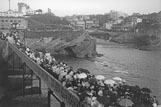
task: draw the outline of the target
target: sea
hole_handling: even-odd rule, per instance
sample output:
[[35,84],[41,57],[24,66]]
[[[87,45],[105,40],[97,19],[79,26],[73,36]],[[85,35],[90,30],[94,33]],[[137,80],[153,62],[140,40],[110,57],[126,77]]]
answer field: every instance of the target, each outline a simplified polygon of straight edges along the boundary
[[56,55],[55,56],[56,60],[64,62],[73,67],[74,70],[77,70],[79,68],[84,68],[89,70],[91,74],[98,75],[104,75],[107,79],[111,79],[114,77],[120,77],[126,80],[126,83],[132,85],[139,85],[141,88],[146,87],[151,89],[152,91],[151,96],[155,95],[161,104],[161,51],[145,51],[133,48],[123,47],[110,47],[106,45],[97,45],[97,50],[98,54],[102,54],[98,57],[92,58],[77,58],[72,56]]

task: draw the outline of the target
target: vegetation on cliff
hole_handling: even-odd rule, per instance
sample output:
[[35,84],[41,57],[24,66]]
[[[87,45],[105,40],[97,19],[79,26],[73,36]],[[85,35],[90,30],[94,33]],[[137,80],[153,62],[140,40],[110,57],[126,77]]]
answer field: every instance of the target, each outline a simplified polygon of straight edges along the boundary
[[69,23],[66,19],[58,17],[59,16],[56,16],[48,14],[37,14],[39,15],[34,15],[27,18],[28,22],[28,28],[31,29],[35,29],[36,28],[41,29],[46,27],[57,28],[61,25],[68,25]]

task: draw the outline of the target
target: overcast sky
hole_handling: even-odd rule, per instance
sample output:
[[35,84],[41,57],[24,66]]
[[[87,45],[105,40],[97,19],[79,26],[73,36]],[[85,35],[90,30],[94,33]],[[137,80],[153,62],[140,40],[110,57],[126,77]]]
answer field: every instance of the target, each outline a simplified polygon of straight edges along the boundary
[[[115,10],[124,12],[130,15],[135,12],[138,12],[142,14],[146,14],[154,12],[158,12],[161,11],[161,0],[11,0],[9,1],[11,1],[11,9],[13,10],[18,9],[17,4],[18,2],[22,2],[26,3],[33,9],[41,9],[45,12],[47,12],[47,9],[50,8],[54,14],[58,16],[62,16],[76,14],[102,14],[107,13],[111,10]],[[5,11],[9,9],[8,2],[9,0],[5,0],[0,0],[0,11]]]

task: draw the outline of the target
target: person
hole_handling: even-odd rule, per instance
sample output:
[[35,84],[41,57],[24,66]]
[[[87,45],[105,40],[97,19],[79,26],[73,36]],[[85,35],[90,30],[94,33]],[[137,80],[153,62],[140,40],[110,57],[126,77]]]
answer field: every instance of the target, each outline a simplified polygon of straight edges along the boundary
[[15,43],[13,38],[12,35],[8,35],[10,36],[6,36],[8,37],[6,38],[8,42],[11,42],[9,43],[14,44]]
[[3,39],[3,34],[4,33],[0,32],[0,39],[4,40]]
[[152,103],[153,107],[157,107],[158,104],[159,106],[159,103],[156,97],[157,96],[153,96],[153,105]]

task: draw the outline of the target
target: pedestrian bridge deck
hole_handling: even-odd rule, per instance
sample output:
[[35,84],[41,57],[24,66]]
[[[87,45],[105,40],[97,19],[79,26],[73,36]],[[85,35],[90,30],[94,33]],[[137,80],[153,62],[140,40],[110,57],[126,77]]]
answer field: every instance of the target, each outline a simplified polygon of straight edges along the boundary
[[37,76],[47,84],[48,88],[52,89],[51,90],[56,96],[58,98],[63,102],[64,102],[66,107],[81,107],[82,105],[79,100],[78,96],[72,92],[70,91],[66,88],[62,86],[61,82],[60,82],[45,70],[40,66],[32,60],[25,54],[12,44],[10,43],[8,43],[8,47],[13,53],[17,54],[17,56],[21,58],[22,62],[26,64]]

